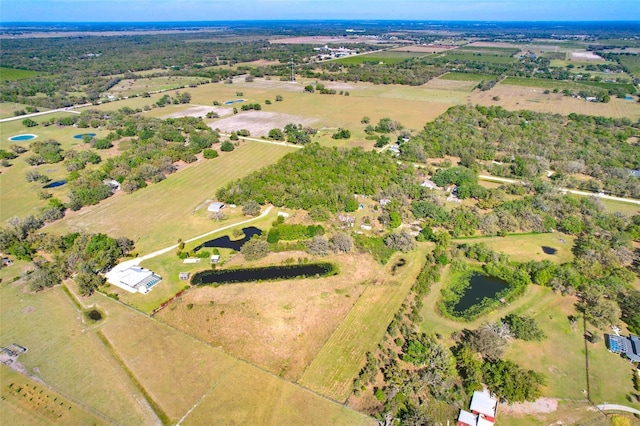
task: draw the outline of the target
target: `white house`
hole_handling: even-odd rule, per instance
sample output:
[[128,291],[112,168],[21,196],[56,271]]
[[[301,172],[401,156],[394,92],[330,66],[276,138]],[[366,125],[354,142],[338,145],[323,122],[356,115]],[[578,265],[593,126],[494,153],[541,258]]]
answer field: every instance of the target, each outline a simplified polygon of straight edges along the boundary
[[132,266],[127,269],[118,272],[116,276],[108,276],[108,281],[112,284],[129,292],[134,293],[138,292],[145,294],[149,292],[153,286],[160,282],[162,278],[154,273],[150,270],[137,266]]

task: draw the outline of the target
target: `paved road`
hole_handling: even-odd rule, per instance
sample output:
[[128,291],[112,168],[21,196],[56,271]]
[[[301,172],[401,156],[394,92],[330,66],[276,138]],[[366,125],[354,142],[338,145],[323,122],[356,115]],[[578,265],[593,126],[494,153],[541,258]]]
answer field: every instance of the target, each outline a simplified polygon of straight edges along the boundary
[[[106,280],[112,284],[118,281],[121,273],[133,266],[138,266],[142,261],[147,260],[174,250],[178,248],[178,244],[176,244],[150,253],[143,256],[121,262],[105,274]],[[272,210],[273,206],[270,205],[258,216],[239,222],[231,224],[225,226],[194,237],[185,241],[186,244],[208,236],[234,227],[252,222],[266,216]]]
[[636,414],[636,415],[640,415],[640,410],[635,409],[630,407],[614,404],[600,404],[602,405],[597,405],[597,408],[602,411],[621,411]]

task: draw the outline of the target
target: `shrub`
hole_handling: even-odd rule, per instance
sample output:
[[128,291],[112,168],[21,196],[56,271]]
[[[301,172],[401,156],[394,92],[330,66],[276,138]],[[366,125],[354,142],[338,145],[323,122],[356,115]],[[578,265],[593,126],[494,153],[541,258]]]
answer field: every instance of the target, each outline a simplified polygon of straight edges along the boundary
[[217,150],[208,148],[203,151],[203,155],[205,159],[213,159],[218,157],[219,155],[218,151]]
[[229,141],[223,141],[221,144],[220,150],[224,152],[229,152],[234,150],[234,145]]

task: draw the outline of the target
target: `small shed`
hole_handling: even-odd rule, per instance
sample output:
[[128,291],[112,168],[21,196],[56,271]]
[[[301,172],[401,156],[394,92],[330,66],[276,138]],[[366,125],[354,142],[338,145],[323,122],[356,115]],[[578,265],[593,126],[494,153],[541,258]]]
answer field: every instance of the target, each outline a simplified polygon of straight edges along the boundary
[[188,280],[190,276],[190,272],[180,272],[179,275],[179,279],[182,280]]
[[423,187],[430,189],[438,189],[439,187],[432,181],[428,179],[425,179],[421,184],[420,186]]
[[212,254],[210,258],[210,262],[211,264],[215,264],[219,263],[220,259],[220,255],[216,254]]
[[225,204],[221,202],[214,202],[209,205],[207,210],[210,212],[215,213],[221,212],[219,211],[226,206],[225,205]]

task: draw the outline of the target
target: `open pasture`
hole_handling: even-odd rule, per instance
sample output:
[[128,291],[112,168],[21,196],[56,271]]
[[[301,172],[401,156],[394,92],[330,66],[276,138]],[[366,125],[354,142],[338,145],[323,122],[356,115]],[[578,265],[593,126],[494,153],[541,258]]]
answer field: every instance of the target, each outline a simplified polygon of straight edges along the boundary
[[192,88],[187,87],[193,84],[197,84],[209,80],[201,77],[163,76],[160,77],[153,77],[133,79],[125,79],[121,81],[107,92],[107,94],[118,97],[138,95],[148,92],[152,92],[182,88],[183,91],[187,91]]
[[485,45],[480,45],[472,43],[459,47],[455,52],[461,52],[476,53],[484,55],[490,55],[511,57],[521,51],[520,47],[512,46],[503,46],[493,45],[489,46]]
[[[192,288],[155,316],[160,319],[187,333],[195,336],[234,355],[258,365],[273,373],[290,380],[297,380],[308,365],[354,305],[366,287],[365,283],[378,274],[381,268],[370,256],[352,254],[348,255],[324,257],[320,260],[338,264],[339,274],[329,277],[243,283]],[[303,252],[273,253],[258,262],[242,262],[241,267],[261,265],[279,265],[288,258],[306,258],[310,256]]]
[[628,71],[636,77],[640,76],[640,54],[636,54],[634,55],[619,55],[618,58],[622,65],[626,67]]
[[344,406],[317,395],[292,383],[280,379],[243,363],[238,363],[230,374],[221,377],[219,382],[214,387],[191,412],[187,414],[182,423],[186,426],[207,424],[256,425],[270,425],[274,426],[287,425],[368,425],[372,426],[378,424],[375,420]]
[[[456,243],[465,243],[469,245],[478,243],[482,243],[492,250],[499,252],[503,252],[515,261],[521,262],[525,262],[529,260],[535,260],[539,261],[548,260],[559,264],[571,261],[573,259],[572,248],[576,237],[558,232],[520,235],[508,235],[504,237],[489,237],[462,239],[455,240]],[[543,247],[547,247],[556,251],[552,254],[544,252]]]
[[[376,345],[381,341],[391,320],[404,301],[425,261],[424,254],[420,249],[409,253],[400,253],[393,256],[385,267],[373,281],[369,282],[352,309],[329,338],[305,371],[300,380],[301,384],[321,394],[338,401],[346,401],[352,390],[353,382],[365,362],[364,354],[375,349]],[[406,265],[396,270],[395,276],[391,271],[401,258],[406,259]]]
[[[545,86],[538,88],[508,84],[513,81],[508,78],[488,91],[474,91],[470,96],[470,102],[486,106],[494,106],[499,105],[510,110],[518,110],[525,109],[539,112],[556,113],[567,115],[572,113],[620,118],[626,117],[636,121],[640,116],[640,105],[636,102],[620,99],[614,97],[607,103],[593,102],[566,96],[561,93],[544,94]],[[499,101],[493,100],[497,96]]]
[[[199,340],[111,301],[114,306],[112,318],[101,330],[116,356],[124,362],[131,375],[144,389],[147,395],[165,415],[165,422],[174,423],[192,418],[191,424],[202,424],[202,419],[221,416],[226,422],[230,419],[254,419],[261,424],[291,424],[297,419],[308,419],[313,422],[318,409],[328,417],[322,417],[323,425],[328,418],[339,424],[351,423],[364,424],[370,422],[367,417],[311,393],[262,370],[239,360]],[[273,398],[271,403],[265,405],[265,398]]]
[[496,64],[510,64],[516,61],[516,58],[505,54],[501,51],[497,53],[485,53],[476,49],[474,50],[466,50],[454,49],[442,54],[452,61],[458,60],[469,61],[482,62]]
[[332,61],[338,63],[351,65],[367,63],[374,63],[395,64],[405,60],[424,56],[428,54],[428,52],[426,53],[410,51],[406,51],[390,50],[392,51],[373,52],[373,53],[354,56],[343,57]]
[[[0,119],[6,118],[15,117],[15,112],[18,111],[23,110],[29,105],[10,102],[0,102]],[[46,111],[46,108],[38,108],[39,111]]]
[[[247,141],[231,152],[222,154],[218,158],[211,160],[200,160],[167,177],[167,179],[130,194],[120,192],[96,205],[84,208],[47,227],[50,231],[65,232],[80,229],[90,232],[102,232],[114,236],[126,236],[134,241],[138,252],[145,253],[177,243],[178,239],[186,239],[202,234],[217,226],[207,215],[196,215],[193,210],[206,200],[214,199],[216,190],[230,181],[240,178],[261,167],[275,162],[293,149],[288,147]],[[131,211],[135,211],[133,218]]]
[[[96,412],[103,422],[135,425],[153,422],[153,414],[141,400],[141,395],[128,381],[126,376],[94,333],[102,324],[91,326],[83,322],[84,316],[59,286],[36,294],[28,293],[21,282],[4,285],[0,288],[0,340],[3,345],[14,342],[29,349],[17,359],[20,370],[41,380],[63,397],[90,414]],[[93,299],[94,304],[99,304],[100,310],[106,313],[108,321],[112,311],[108,305],[103,305],[101,300]],[[17,267],[15,264],[6,269]]]
[[429,44],[427,45],[411,45],[399,47],[394,49],[391,49],[387,52],[409,52],[429,54],[432,53],[437,53],[449,50],[456,47],[449,45]]

